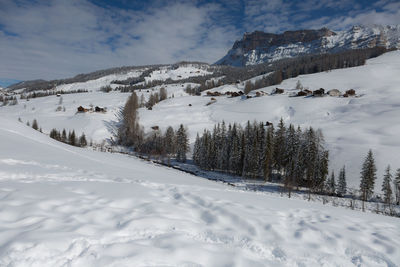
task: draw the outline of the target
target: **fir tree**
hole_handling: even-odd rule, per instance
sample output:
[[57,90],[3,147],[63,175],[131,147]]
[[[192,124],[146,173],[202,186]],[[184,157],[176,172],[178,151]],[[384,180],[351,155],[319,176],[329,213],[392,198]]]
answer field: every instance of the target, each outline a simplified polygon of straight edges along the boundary
[[369,151],[364,161],[362,168],[361,175],[360,190],[361,194],[361,198],[363,201],[363,211],[364,209],[364,201],[368,200],[372,195],[374,191],[374,187],[376,178],[376,171],[377,171],[374,158],[373,155],[372,150],[369,150]]
[[71,145],[75,146],[76,144],[76,135],[74,130],[71,132],[70,133],[68,137],[68,143]]
[[384,197],[384,201],[386,204],[390,204],[392,199],[392,188],[391,190],[392,175],[390,171],[390,165],[388,165],[385,171],[385,174],[383,178],[382,190]]
[[32,123],[32,128],[36,130],[38,130],[39,127],[38,126],[37,120],[35,118]]
[[169,126],[166,131],[164,136],[164,140],[165,152],[166,153],[168,158],[172,155],[175,154],[176,148],[175,132],[173,128],[170,126]]
[[336,190],[336,185],[334,172],[332,171],[330,178],[328,180],[327,186],[327,190],[329,194],[334,195]]
[[274,162],[274,157],[273,159],[274,151],[274,129],[272,125],[268,127],[266,134],[265,148],[264,165],[264,179],[267,181],[271,181],[272,169]]
[[186,162],[186,153],[188,152],[189,148],[188,139],[186,131],[183,125],[181,124],[176,134],[176,157],[177,161],[182,162]]
[[280,174],[282,171],[283,166],[284,168],[284,154],[286,146],[286,128],[283,119],[281,118],[276,131],[274,138],[274,146],[275,144],[274,151],[274,158],[275,168]]
[[343,167],[340,171],[339,175],[338,182],[337,192],[339,196],[344,196],[346,194],[347,188],[346,179],[345,166],[343,166]]
[[64,128],[61,135],[61,141],[65,143],[67,142],[67,136],[66,131]]
[[395,190],[396,204],[399,205],[400,199],[400,168],[398,169],[397,169],[394,179],[394,186]]
[[201,141],[198,133],[197,133],[194,145],[193,152],[193,161],[196,165],[200,166],[201,164],[200,165],[201,154],[200,156],[201,150]]
[[82,134],[79,138],[79,146],[84,147],[88,146],[87,145],[87,142],[86,137],[84,133],[82,133]]
[[56,139],[57,139],[57,134],[58,136],[57,131],[54,127],[50,132],[49,136],[51,137],[49,138]]
[[229,162],[229,171],[237,175],[241,175],[243,162],[242,161],[242,135],[239,127],[235,124],[234,123],[232,127],[231,140],[232,145],[231,152]]

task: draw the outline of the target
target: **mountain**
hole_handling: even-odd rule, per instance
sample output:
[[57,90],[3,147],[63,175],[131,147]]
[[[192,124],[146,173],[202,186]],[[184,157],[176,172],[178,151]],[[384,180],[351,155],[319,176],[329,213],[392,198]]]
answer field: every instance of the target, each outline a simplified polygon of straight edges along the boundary
[[250,33],[245,33],[242,39],[235,42],[233,46],[224,57],[215,63],[219,65],[228,65],[240,67],[271,62],[285,58],[291,58],[303,55],[314,54],[335,53],[355,49],[377,47],[375,46],[385,47],[389,49],[400,49],[400,25],[388,26],[376,25],[374,26],[353,26],[350,30],[335,32],[325,28],[317,30],[307,30],[289,31],[279,34],[268,33],[257,31]]

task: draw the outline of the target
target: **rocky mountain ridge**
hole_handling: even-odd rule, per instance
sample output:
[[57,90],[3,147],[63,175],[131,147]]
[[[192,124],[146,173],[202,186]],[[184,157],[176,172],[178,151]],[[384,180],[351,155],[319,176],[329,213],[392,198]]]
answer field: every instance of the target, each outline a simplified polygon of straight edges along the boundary
[[390,49],[400,49],[400,25],[376,25],[374,26],[354,26],[350,29],[346,31],[335,32],[326,28],[315,30],[305,30],[289,31],[279,34],[268,33],[257,31],[250,33],[245,33],[242,39],[235,42],[233,46],[224,57],[215,63],[219,65],[228,65],[240,67],[271,62],[285,58],[291,58],[311,54],[335,53],[353,49],[369,48],[378,46]]

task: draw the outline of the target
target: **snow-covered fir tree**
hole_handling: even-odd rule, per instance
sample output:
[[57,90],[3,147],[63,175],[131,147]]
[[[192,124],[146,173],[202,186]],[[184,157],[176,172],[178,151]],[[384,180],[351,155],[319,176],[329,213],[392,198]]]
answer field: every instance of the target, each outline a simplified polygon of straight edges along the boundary
[[343,167],[340,171],[338,179],[337,192],[337,193],[339,196],[343,196],[345,195],[347,191],[346,174],[345,170],[345,166],[343,166]]
[[336,192],[336,188],[335,175],[333,171],[332,171],[331,175],[327,182],[327,192],[332,195],[334,195]]
[[373,155],[372,150],[369,150],[369,151],[366,157],[362,166],[361,177],[360,186],[361,198],[363,202],[369,199],[372,195],[374,191],[374,187],[376,178],[376,171],[377,171],[374,158]]
[[382,189],[383,195],[383,199],[386,204],[390,204],[392,200],[392,191],[391,187],[392,179],[392,175],[390,169],[390,165],[388,165],[385,171],[384,177],[383,178]]
[[186,162],[186,153],[188,152],[189,148],[189,141],[186,131],[182,123],[176,133],[176,160],[180,162]]
[[169,126],[166,131],[164,137],[164,146],[165,152],[168,158],[172,155],[175,154],[176,148],[175,132],[173,128],[170,126]]
[[400,203],[400,168],[398,169],[397,170],[393,181],[395,190],[395,199],[396,197],[395,201],[398,206]]

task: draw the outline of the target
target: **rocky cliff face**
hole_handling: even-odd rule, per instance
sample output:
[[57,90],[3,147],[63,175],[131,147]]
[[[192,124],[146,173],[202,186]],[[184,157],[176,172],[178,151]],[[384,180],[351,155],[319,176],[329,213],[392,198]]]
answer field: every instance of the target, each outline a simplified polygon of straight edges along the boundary
[[349,31],[334,32],[326,28],[315,30],[309,30],[287,31],[281,34],[263,33],[265,32],[257,31],[250,33],[245,33],[242,39],[235,42],[232,48],[223,58],[216,62],[216,64],[238,66],[253,65],[275,61],[284,58],[288,58],[311,54],[332,53],[361,48],[368,48],[378,46],[382,46],[388,48],[400,48],[400,25],[392,26],[383,26],[379,25],[374,27],[360,26],[353,26]]

